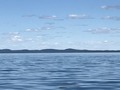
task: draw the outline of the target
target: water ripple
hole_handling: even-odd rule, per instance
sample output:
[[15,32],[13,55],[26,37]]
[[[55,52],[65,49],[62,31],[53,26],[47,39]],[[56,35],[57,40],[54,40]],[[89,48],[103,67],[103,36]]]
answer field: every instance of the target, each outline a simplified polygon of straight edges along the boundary
[[79,54],[59,54],[61,53],[57,54],[53,53],[55,54],[0,54],[0,90],[120,90],[120,54],[110,53],[109,54],[105,53],[95,53],[83,54],[85,53]]

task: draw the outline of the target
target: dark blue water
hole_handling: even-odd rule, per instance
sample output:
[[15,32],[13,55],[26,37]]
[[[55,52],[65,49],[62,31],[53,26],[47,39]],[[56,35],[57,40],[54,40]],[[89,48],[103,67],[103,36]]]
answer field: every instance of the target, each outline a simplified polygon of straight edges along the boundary
[[120,90],[120,54],[118,53],[92,53],[84,54],[86,53],[72,54],[59,54],[61,53],[55,54],[51,54],[47,53],[49,54],[0,54],[0,90]]

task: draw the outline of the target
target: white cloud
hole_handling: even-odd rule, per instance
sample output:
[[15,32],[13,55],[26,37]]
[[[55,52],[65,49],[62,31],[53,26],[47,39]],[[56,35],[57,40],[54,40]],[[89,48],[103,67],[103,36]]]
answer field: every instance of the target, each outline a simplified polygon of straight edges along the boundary
[[44,26],[46,27],[41,27],[41,30],[50,30],[56,28],[52,26]]
[[66,28],[62,26],[58,26],[46,25],[47,26],[43,26],[38,28],[29,28],[24,31],[29,32],[39,32],[43,30],[49,30],[62,29],[66,29]]
[[83,43],[85,45],[99,45],[104,44],[111,43],[111,41],[105,40],[101,41],[85,41],[80,43]]
[[120,16],[106,16],[101,19],[111,20],[120,21]]
[[113,28],[101,27],[103,28],[90,29],[87,30],[87,32],[89,32],[93,34],[103,34],[116,33],[120,33],[120,28]]
[[105,40],[101,43],[109,43],[109,41],[107,40]]
[[38,32],[40,30],[38,29],[29,29],[31,28],[25,30],[28,32]]
[[76,19],[80,18],[78,17],[80,16],[75,14],[71,14],[70,13],[69,18]]
[[[31,15],[24,15],[21,17],[28,17],[29,18],[36,17],[40,19],[49,19],[57,21],[63,21],[64,19],[63,18],[59,18],[55,15],[43,15],[39,16],[34,14],[29,14]],[[50,25],[55,23],[48,23]]]
[[23,39],[19,32],[11,32],[4,34],[4,39],[5,37],[6,41],[11,42],[22,42],[23,40]]
[[6,33],[6,35],[19,35],[21,33],[17,32],[10,32]]
[[61,29],[66,29],[66,27],[62,26],[46,26],[39,28],[42,30],[48,30]]
[[47,16],[49,15],[45,16],[39,16],[39,19],[56,19],[58,17],[55,15]]
[[120,5],[105,5],[100,7],[103,9],[107,9],[105,10],[112,9],[120,9]]
[[102,28],[92,29],[88,29],[87,31],[94,34],[103,34],[110,33],[111,30],[108,28],[104,27]]
[[71,19],[94,19],[92,17],[85,14],[79,14],[81,15],[77,14],[70,14],[67,16]]
[[11,41],[16,42],[22,42],[24,40],[20,37],[22,36],[16,35],[12,36],[10,38]]

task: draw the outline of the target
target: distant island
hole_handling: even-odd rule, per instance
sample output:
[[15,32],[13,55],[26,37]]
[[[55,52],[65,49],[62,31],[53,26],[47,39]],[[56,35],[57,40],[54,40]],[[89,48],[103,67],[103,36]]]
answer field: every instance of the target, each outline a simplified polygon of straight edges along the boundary
[[110,52],[120,52],[120,50],[83,50],[73,49],[69,48],[71,49],[58,50],[60,49],[49,49],[35,50],[29,50],[25,49],[21,50],[17,50],[5,49],[0,49],[0,53],[97,53],[95,52],[100,53],[105,52],[109,53]]

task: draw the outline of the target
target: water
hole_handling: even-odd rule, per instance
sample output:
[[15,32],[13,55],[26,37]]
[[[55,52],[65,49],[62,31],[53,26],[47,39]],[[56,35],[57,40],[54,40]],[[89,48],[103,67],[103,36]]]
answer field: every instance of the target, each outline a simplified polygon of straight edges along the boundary
[[77,54],[77,53],[72,54],[68,53],[67,54],[61,53],[54,53],[52,54],[48,53],[46,54],[0,54],[0,90],[120,90],[120,53],[85,53],[81,53]]

